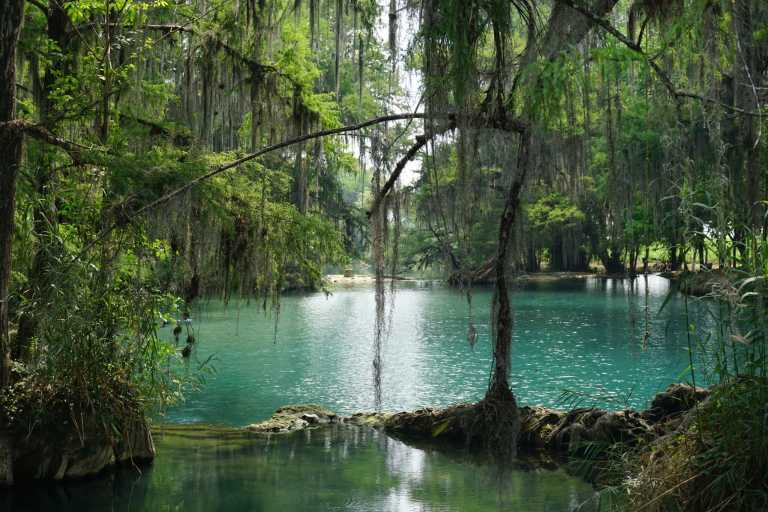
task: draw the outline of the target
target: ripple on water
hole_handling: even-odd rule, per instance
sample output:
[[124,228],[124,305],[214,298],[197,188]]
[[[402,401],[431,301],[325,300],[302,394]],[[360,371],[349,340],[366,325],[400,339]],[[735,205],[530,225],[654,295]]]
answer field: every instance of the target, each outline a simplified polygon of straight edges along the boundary
[[[289,403],[315,402],[345,414],[374,408],[372,348],[375,304],[372,287],[338,291],[329,297],[322,294],[294,294],[282,298],[276,344],[274,338],[274,318],[264,315],[258,305],[209,303],[200,304],[194,312],[198,343],[190,367],[214,354],[215,374],[208,376],[204,387],[190,394],[185,403],[169,412],[167,420],[178,422],[200,421],[218,424],[243,425],[268,417],[277,407]],[[607,407],[644,407],[653,394],[679,378],[689,364],[680,303],[674,298],[658,313],[667,291],[664,278],[650,277],[649,281],[650,338],[643,348],[645,304],[642,278],[631,293],[626,280],[592,279],[529,286],[514,292],[515,326],[512,353],[513,387],[521,403],[557,406],[564,389],[589,394],[588,403]],[[480,399],[487,384],[490,366],[490,290],[474,290],[472,316],[479,338],[473,350],[466,341],[469,316],[465,295],[441,286],[413,287],[404,282],[396,293],[390,333],[383,346],[383,409],[390,410],[412,409]],[[625,403],[616,402],[615,397],[628,397]]]

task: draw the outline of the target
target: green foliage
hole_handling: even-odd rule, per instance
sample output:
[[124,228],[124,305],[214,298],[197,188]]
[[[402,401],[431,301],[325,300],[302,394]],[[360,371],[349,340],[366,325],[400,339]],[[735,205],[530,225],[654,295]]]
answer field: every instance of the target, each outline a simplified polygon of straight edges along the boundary
[[542,230],[559,230],[574,226],[585,219],[584,213],[573,203],[566,197],[560,194],[552,193],[541,198],[537,201],[527,207],[527,214],[534,228]]
[[[66,249],[70,243],[56,245],[63,250],[54,256],[61,266],[51,275],[49,293],[45,298],[44,314],[38,313],[39,329],[28,350],[34,354],[33,358],[15,363],[16,383],[0,397],[5,422],[17,432],[50,440],[74,432],[83,439],[95,436],[118,437],[147,411],[159,412],[179,399],[186,380],[172,370],[171,360],[180,357],[172,347],[158,338],[156,320],[160,312],[169,308],[173,299],[161,291],[155,279],[138,276],[133,264],[122,264],[108,280],[94,265],[72,260],[74,254]],[[30,305],[22,302],[20,309],[25,312]]]
[[300,28],[289,24],[284,27],[281,33],[282,47],[277,53],[275,65],[284,73],[299,90],[303,105],[311,112],[317,115],[322,125],[331,128],[340,126],[339,109],[333,93],[315,93],[315,84],[322,74],[313,57],[306,32]]
[[[135,213],[219,166],[243,156],[243,151],[380,112],[387,83],[384,53],[371,35],[379,7],[373,0],[354,3],[365,60],[356,78],[357,65],[344,61],[343,96],[361,88],[363,74],[370,82],[359,102],[337,98],[327,84],[332,65],[324,50],[333,45],[332,29],[327,19],[319,19],[314,41],[309,41],[307,8],[287,17],[295,3],[279,0],[263,9],[229,0],[214,6],[172,5],[167,2],[71,0],[51,5],[46,14],[29,8],[19,48],[19,113],[26,119],[72,142],[65,151],[28,137],[18,190],[12,283],[11,320],[14,330],[15,385],[2,396],[5,419],[18,431],[47,431],[110,436],[147,412],[158,413],[181,398],[184,385],[194,385],[197,371],[189,382],[174,374],[180,354],[157,337],[157,321],[202,296],[241,294],[277,308],[281,291],[294,287],[319,289],[327,266],[348,262],[351,253],[361,255],[366,221],[358,195],[359,161],[343,139],[330,139],[287,148],[202,182],[138,217]],[[304,183],[306,199],[299,197],[299,182]]]

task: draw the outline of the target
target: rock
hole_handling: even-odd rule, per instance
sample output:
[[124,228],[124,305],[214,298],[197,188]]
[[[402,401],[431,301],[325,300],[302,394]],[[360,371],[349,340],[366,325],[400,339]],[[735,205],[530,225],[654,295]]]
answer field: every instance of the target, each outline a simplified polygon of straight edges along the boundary
[[[155,456],[155,448],[148,424],[142,419],[127,428],[123,439],[116,443],[113,439],[96,435],[82,440],[75,434],[65,435],[59,434],[56,443],[38,436],[18,438],[10,446],[14,446],[11,456],[12,473],[14,482],[33,480],[58,480],[75,479],[95,475],[120,463],[135,463],[151,461]],[[2,471],[2,441],[0,437],[0,471]]]
[[533,407],[525,406],[520,408],[521,430],[520,428],[519,441],[520,445],[532,447],[544,447],[549,444],[554,430],[567,414],[563,412],[536,406]]
[[634,445],[639,439],[651,437],[653,433],[653,427],[640,413],[630,410],[612,412],[599,409],[578,409],[568,412],[556,411],[541,407],[521,407],[522,427],[519,441],[521,446],[538,447],[545,447],[556,450],[571,451],[578,448],[578,444],[584,441],[604,445],[619,443]]
[[652,400],[650,409],[643,412],[642,415],[646,420],[657,422],[676,416],[690,409],[697,403],[707,398],[711,394],[708,389],[698,387],[694,388],[686,384],[672,384],[663,392],[657,394]]
[[468,426],[468,420],[474,411],[474,404],[462,404],[442,409],[426,408],[411,412],[402,412],[394,414],[387,419],[384,425],[387,432],[396,435],[414,438],[423,438],[427,439],[438,438],[456,441],[464,441],[469,437]]
[[383,428],[389,418],[394,415],[390,413],[372,412],[364,412],[362,413],[356,413],[349,417],[342,419],[345,424],[357,426],[366,426],[376,428]]
[[316,425],[321,423],[319,416],[316,414],[302,414],[301,419],[305,421],[309,424],[312,425]]
[[607,414],[603,410],[591,408],[579,408],[568,412],[562,416],[559,422],[551,431],[549,437],[545,440],[546,446],[557,450],[570,451],[574,451],[580,444],[584,440],[589,440],[588,432],[602,415]]
[[16,482],[29,480],[62,479],[66,471],[68,458],[64,446],[32,446],[27,442],[14,442],[15,446],[13,454],[13,471]]
[[585,426],[579,423],[572,423],[559,429],[558,429],[553,439],[555,445],[558,449],[572,453],[576,453],[583,447],[583,443],[589,440],[588,432]]
[[[94,475],[115,464],[115,454],[112,446],[107,443],[94,446],[87,445],[74,453],[68,457],[70,462],[63,474],[62,478],[71,479]],[[55,476],[59,476],[62,473],[59,470]]]
[[156,450],[151,432],[145,421],[137,422],[128,429],[124,435],[123,439],[114,446],[115,457],[117,463],[132,462],[147,462],[153,460],[156,454]]
[[337,414],[321,406],[313,404],[301,404],[299,405],[290,405],[277,409],[270,418],[264,421],[246,426],[247,430],[254,433],[287,433],[302,430],[308,427],[341,422]]
[[621,443],[630,446],[635,445],[639,439],[651,436],[653,431],[651,426],[644,420],[640,414],[634,411],[628,410],[617,412],[609,412],[599,418],[590,431],[590,437],[592,441],[599,442],[607,445],[617,443]]

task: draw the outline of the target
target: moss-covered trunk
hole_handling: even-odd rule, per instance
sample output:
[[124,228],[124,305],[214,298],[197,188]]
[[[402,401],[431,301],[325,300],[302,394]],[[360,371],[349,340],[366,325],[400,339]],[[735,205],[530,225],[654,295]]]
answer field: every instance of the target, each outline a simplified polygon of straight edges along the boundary
[[[0,126],[0,391],[10,382],[9,292],[11,271],[12,243],[14,224],[16,183],[21,160],[22,133],[11,125]],[[13,120],[16,114],[16,49],[23,20],[24,0],[0,0],[0,125]]]

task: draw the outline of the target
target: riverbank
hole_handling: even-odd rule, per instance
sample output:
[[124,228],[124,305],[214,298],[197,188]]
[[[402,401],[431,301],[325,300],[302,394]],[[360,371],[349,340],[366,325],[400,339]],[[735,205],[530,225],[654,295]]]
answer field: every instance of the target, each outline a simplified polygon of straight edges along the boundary
[[100,475],[116,467],[128,465],[135,466],[151,462],[157,454],[151,431],[147,422],[141,419],[126,427],[123,434],[118,438],[98,434],[82,437],[75,432],[54,434],[46,433],[27,436],[20,433],[0,432],[0,488],[32,481],[56,481],[75,480]]
[[[611,454],[645,450],[688,431],[692,423],[692,415],[699,405],[703,409],[709,401],[712,391],[683,384],[674,384],[655,396],[647,410],[608,411],[596,408],[583,408],[567,411],[535,406],[520,407],[521,428],[518,440],[521,463],[528,467],[555,470],[562,467],[572,475],[578,474],[596,485],[598,490],[609,484],[615,484],[617,478],[625,480],[634,467],[615,466],[615,462],[606,463]],[[239,428],[195,424],[179,425],[160,425],[153,429],[156,437],[173,439],[174,454],[163,453],[163,457],[172,457],[172,464],[180,464],[184,453],[194,453],[215,441],[216,451],[246,458],[253,457],[253,448],[263,442],[268,446],[278,446],[284,438],[286,447],[294,446],[299,440],[336,438],[339,432],[348,431],[342,438],[358,440],[376,431],[406,445],[441,453],[452,454],[465,453],[464,457],[478,457],[487,452],[479,448],[467,449],[475,404],[464,404],[438,409],[429,408],[402,412],[363,412],[347,415],[338,414],[322,406],[307,404],[282,406],[267,420]],[[117,460],[102,469],[120,467]],[[74,475],[64,472],[64,479],[71,479]],[[269,461],[257,462],[266,469]],[[655,454],[656,465],[663,455]],[[51,468],[50,462],[41,462]]]

